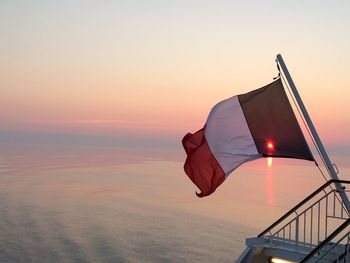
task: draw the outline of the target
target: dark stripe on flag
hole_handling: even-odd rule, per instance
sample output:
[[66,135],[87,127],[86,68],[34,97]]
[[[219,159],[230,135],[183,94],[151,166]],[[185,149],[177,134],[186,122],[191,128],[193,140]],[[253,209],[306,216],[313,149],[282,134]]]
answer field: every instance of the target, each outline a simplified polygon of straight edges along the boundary
[[314,159],[301,130],[282,84],[281,79],[279,79],[261,88],[239,96],[238,97],[249,128],[256,145],[258,152],[264,156],[281,157],[304,159],[313,161]]

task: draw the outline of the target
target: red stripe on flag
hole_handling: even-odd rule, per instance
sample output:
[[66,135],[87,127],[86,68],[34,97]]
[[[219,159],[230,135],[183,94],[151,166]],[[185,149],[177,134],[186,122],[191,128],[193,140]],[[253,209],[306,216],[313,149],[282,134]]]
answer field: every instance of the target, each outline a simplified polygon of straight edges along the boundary
[[207,196],[214,192],[219,185],[222,184],[225,179],[225,175],[223,170],[219,164],[210,150],[206,139],[204,135],[204,127],[202,129],[193,134],[188,133],[183,139],[182,142],[184,148],[187,154],[187,158],[184,167],[185,172],[195,185],[200,189],[201,193],[196,193],[198,197],[202,197]]

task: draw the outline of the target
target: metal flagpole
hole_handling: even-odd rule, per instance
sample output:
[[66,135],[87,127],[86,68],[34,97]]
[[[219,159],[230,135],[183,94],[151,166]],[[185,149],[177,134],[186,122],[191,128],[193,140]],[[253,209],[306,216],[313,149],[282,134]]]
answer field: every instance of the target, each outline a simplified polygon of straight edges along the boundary
[[[294,83],[284,62],[282,57],[279,53],[277,56],[277,60],[285,76],[292,91],[300,109],[308,126],[313,137],[329,171],[332,179],[339,180],[339,178],[337,174],[322,143],[314,126],[308,113],[300,96]],[[344,203],[349,213],[350,211],[350,203],[348,197],[344,191],[343,186],[339,183],[335,183],[337,189]]]

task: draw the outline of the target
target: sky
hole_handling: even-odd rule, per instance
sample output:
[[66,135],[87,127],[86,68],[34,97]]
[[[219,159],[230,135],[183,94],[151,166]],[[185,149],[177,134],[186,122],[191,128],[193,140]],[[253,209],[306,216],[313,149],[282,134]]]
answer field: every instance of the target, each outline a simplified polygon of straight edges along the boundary
[[166,1],[162,0],[94,1],[33,1],[1,0],[0,7],[0,141],[19,140],[72,142],[81,140],[105,142],[122,140],[125,144],[154,143],[161,147],[181,147],[181,138],[188,132],[194,132],[202,127],[212,106],[223,99],[261,87],[270,82],[277,74],[275,60],[276,54],[281,53],[319,133],[327,146],[334,151],[350,153],[350,117],[349,113],[350,81],[350,48],[350,1]]

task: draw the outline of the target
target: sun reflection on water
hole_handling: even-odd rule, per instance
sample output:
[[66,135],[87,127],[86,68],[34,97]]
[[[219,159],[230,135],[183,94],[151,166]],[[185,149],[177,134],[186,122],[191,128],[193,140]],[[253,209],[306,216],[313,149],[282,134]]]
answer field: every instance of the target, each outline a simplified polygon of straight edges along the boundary
[[268,168],[271,168],[272,166],[272,157],[268,157],[267,160],[267,164]]
[[266,189],[266,201],[269,206],[274,206],[275,204],[275,199],[273,183],[272,163],[272,157],[268,157],[267,160],[267,169],[265,177]]

